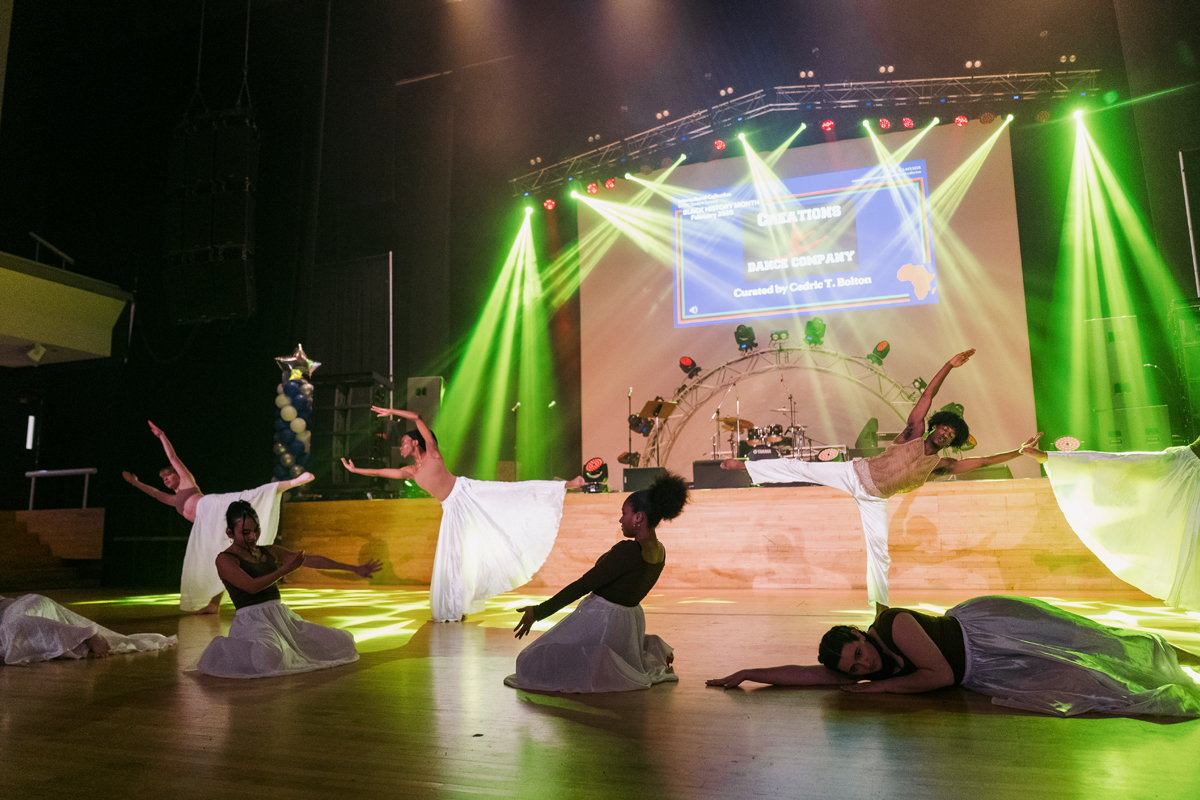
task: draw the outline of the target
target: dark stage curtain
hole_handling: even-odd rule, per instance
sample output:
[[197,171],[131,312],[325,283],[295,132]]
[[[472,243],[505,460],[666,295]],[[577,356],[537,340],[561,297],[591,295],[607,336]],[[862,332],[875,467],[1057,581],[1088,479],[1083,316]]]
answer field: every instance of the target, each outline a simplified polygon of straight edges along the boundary
[[374,372],[387,379],[391,374],[390,351],[391,330],[390,325],[391,270],[389,253],[355,260],[318,265],[315,270],[306,350],[310,357],[322,363],[322,371],[326,374],[348,374]]

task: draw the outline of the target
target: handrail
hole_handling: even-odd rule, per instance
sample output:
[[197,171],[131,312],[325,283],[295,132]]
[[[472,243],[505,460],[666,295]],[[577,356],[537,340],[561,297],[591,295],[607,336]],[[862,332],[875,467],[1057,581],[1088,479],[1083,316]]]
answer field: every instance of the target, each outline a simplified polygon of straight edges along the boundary
[[97,474],[98,470],[94,468],[79,468],[77,469],[53,470],[40,470],[25,472],[24,476],[31,479],[29,507],[30,511],[34,510],[34,499],[37,477],[52,477],[84,475],[83,499],[81,508],[86,510],[90,475]]

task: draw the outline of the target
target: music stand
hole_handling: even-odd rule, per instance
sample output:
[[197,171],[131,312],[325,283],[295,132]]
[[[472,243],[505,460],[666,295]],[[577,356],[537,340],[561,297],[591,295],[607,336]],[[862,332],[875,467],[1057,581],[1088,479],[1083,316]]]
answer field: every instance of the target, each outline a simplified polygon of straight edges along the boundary
[[647,419],[653,419],[655,426],[655,466],[661,466],[659,448],[659,425],[667,420],[678,405],[678,401],[666,401],[657,396],[654,400],[647,401],[638,416]]

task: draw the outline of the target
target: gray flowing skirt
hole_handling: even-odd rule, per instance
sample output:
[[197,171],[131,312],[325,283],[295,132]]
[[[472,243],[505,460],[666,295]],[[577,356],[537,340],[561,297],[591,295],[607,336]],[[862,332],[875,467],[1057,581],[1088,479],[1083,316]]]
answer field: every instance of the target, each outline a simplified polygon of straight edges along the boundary
[[970,600],[946,611],[962,625],[968,666],[961,686],[992,697],[993,704],[1061,716],[1071,716],[1092,711],[1118,715],[1151,714],[1191,717],[1200,716],[1200,687],[1179,665],[1174,650],[1159,635],[1109,627],[1028,597],[986,596]]

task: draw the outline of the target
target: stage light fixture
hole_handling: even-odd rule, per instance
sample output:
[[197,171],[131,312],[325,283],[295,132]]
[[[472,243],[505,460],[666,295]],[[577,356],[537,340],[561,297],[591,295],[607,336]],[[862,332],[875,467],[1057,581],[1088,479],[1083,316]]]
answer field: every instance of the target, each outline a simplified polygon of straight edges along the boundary
[[597,194],[599,190],[599,186],[596,182],[587,183],[586,190],[588,194]]
[[834,120],[827,119],[821,122],[821,129],[826,132],[830,132],[834,130],[835,126]]
[[747,352],[758,347],[753,329],[745,325],[740,325],[735,330],[734,337],[740,351]]
[[928,384],[923,378],[918,376],[912,380],[912,385],[917,391],[922,392],[926,389]]
[[990,112],[985,112],[980,116],[979,120],[981,124],[988,124],[992,123],[995,119],[995,115]]
[[617,458],[618,462],[632,468],[637,468],[640,462],[640,454],[636,452],[624,452]]
[[694,378],[701,372],[702,368],[691,358],[687,356],[682,356],[679,361],[680,369],[686,374],[689,379]]
[[828,462],[838,460],[841,455],[841,451],[833,447],[827,447],[818,452],[817,459],[822,462]]
[[973,64],[974,68],[978,68],[981,67],[981,61],[977,60],[975,60]]
[[1114,90],[1110,90],[1103,95],[1103,99],[1106,105],[1112,105],[1118,100],[1119,96],[1118,92]]
[[879,366],[882,366],[884,360],[890,352],[890,343],[886,340],[878,342],[870,354],[868,354],[867,359]]
[[888,65],[887,68],[887,73],[893,73],[895,69],[893,65]]
[[786,330],[779,330],[770,332],[770,341],[782,347],[783,343],[788,341],[790,338],[790,333]]
[[902,126],[907,129],[912,129],[914,126],[914,121],[909,117],[904,117],[901,122]]
[[887,70],[886,66],[881,65],[878,69],[881,74],[883,74],[887,72]]
[[662,120],[662,114],[663,113],[660,112],[656,113],[656,119]]
[[891,128],[891,123],[889,119],[885,118],[880,118],[878,121],[879,128],[883,130],[887,130]]
[[826,329],[826,325],[821,318],[815,317],[806,323],[805,328],[805,339],[807,343],[813,346],[822,346]]
[[1073,113],[1073,117],[1078,121],[1081,121],[1083,113],[1082,110],[1077,110]]
[[556,204],[553,199],[546,199],[543,203],[544,208],[547,210],[553,210]]
[[722,97],[726,96],[726,90],[724,89],[720,89],[719,92],[719,96]]
[[533,209],[530,207],[525,207],[525,212],[527,216],[531,214],[532,214]]
[[972,450],[977,446],[978,442],[973,435],[969,435],[966,443],[955,449],[961,452],[964,452]]
[[959,115],[954,118],[954,124],[958,127],[965,127],[969,123],[969,119],[964,115]]
[[1044,123],[1050,120],[1050,113],[1044,109],[1037,112],[1035,116],[1038,122]]
[[647,437],[653,428],[653,420],[634,414],[628,417],[628,424],[631,431]]
[[1064,436],[1055,440],[1054,444],[1057,450],[1064,452],[1070,452],[1078,449],[1081,444],[1080,440],[1071,436]]
[[943,406],[939,411],[944,411],[952,413],[964,419],[965,417],[963,404],[952,402]]
[[595,493],[607,492],[608,467],[602,458],[596,457],[587,461],[584,466],[584,476],[585,484],[581,489],[586,492]]
[[723,151],[726,147],[725,141],[721,139],[716,139],[714,142],[714,148],[719,151]]
[[614,178],[610,178],[605,181],[604,187],[607,189],[614,189],[616,184],[616,180]]

